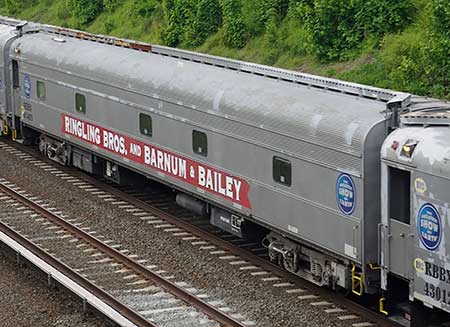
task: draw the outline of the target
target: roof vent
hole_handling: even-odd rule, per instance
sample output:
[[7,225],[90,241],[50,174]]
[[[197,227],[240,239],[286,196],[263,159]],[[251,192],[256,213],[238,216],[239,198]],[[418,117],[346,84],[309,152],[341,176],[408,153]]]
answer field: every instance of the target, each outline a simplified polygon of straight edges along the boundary
[[54,37],[53,36],[52,40],[59,43],[65,43],[66,41],[64,38]]

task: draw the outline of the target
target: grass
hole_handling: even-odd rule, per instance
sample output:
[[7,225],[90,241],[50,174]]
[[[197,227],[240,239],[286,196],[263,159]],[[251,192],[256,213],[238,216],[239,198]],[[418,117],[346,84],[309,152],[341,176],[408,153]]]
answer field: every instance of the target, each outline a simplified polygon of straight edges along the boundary
[[[426,78],[424,69],[421,65],[421,57],[426,51],[428,40],[427,27],[430,23],[430,0],[416,0],[419,14],[413,23],[404,30],[394,34],[389,34],[380,39],[368,39],[351,53],[348,60],[340,62],[322,62],[315,57],[309,47],[309,36],[300,23],[289,15],[274,26],[267,26],[265,31],[255,31],[241,50],[224,46],[222,29],[208,38],[201,46],[189,49],[205,53],[274,66],[386,88],[394,89],[418,94],[435,96],[450,99],[448,84],[436,89]],[[142,17],[133,12],[133,1],[125,1],[112,12],[103,11],[93,22],[86,26],[80,26],[75,18],[71,16],[67,0],[36,0],[19,13],[20,18],[67,27],[75,27],[95,33],[110,35],[157,44],[161,44],[161,33],[164,27],[164,15],[161,7],[152,12],[149,17]],[[255,17],[249,2],[243,8],[247,13],[247,24],[251,25]]]

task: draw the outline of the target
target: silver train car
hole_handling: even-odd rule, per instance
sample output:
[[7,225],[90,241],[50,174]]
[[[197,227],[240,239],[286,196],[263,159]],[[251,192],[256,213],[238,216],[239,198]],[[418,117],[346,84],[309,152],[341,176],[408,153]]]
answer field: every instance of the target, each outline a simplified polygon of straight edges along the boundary
[[447,241],[450,236],[450,104],[419,98],[407,113],[401,116],[401,126],[387,137],[381,150],[382,168],[382,222],[380,226],[380,264],[382,268],[382,289],[388,291],[396,281],[392,276],[399,276],[404,282],[404,292],[408,292],[419,320],[426,321],[430,317],[430,310],[423,307],[421,303],[426,304],[428,308],[438,308],[446,312],[450,312],[450,245]]
[[[445,127],[429,127],[425,113],[422,126],[406,127],[413,119],[403,113],[420,113],[429,108],[446,109],[446,102],[432,102],[407,94],[190,52],[3,18],[0,22],[0,115],[3,133],[27,144],[39,140],[39,149],[54,161],[100,175],[119,183],[128,181],[133,172],[170,186],[178,192],[177,203],[201,215],[207,215],[213,225],[242,237],[263,236],[271,258],[291,272],[319,285],[348,290],[359,296],[370,294],[381,295],[380,310],[384,312],[385,301],[402,293],[402,298],[393,302],[413,304],[414,310],[408,313],[413,325],[420,325],[426,310],[421,303],[450,313],[450,307],[431,295],[430,285],[444,293],[446,280],[433,279],[426,273],[448,268],[445,253],[445,215],[448,172],[444,169],[446,156],[432,154],[445,148]],[[439,244],[435,244],[434,214],[439,221]],[[407,285],[402,292],[392,291],[398,285]]]

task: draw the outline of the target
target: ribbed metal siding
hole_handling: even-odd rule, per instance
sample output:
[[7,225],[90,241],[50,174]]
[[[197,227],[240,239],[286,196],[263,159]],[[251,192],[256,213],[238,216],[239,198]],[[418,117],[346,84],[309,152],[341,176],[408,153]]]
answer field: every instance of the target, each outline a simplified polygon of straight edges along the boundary
[[[156,98],[165,103],[163,111],[201,125],[208,127],[273,148],[277,151],[284,152],[337,169],[360,173],[362,169],[361,159],[365,136],[369,128],[376,122],[384,119],[381,110],[385,107],[383,103],[373,100],[366,100],[353,96],[309,88],[305,86],[227,70],[220,68],[134,51],[91,42],[69,39],[63,44],[52,41],[51,36],[43,33],[30,38],[24,37],[22,41],[23,52],[29,59],[80,75],[147,94]],[[142,102],[137,94],[133,100],[145,106],[151,101]],[[322,116],[321,121],[317,120],[318,115]]]
[[[249,142],[261,144],[271,147],[277,151],[281,150],[310,161],[316,162],[335,169],[350,171],[356,173],[362,173],[362,160],[360,156],[350,154],[341,152],[288,137],[250,126],[235,121],[229,120],[203,112],[189,109],[174,105],[166,105],[163,111],[186,119],[196,124],[199,124],[208,128],[212,128],[232,135],[237,138],[249,140]],[[329,137],[331,142],[332,136]]]

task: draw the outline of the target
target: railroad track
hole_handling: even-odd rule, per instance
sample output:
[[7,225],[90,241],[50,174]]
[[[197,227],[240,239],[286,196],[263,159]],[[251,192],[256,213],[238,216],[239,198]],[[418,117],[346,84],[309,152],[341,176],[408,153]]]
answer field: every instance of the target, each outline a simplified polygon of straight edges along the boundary
[[[102,241],[66,220],[56,208],[48,208],[46,204],[5,180],[0,178],[0,230],[4,241],[17,243],[54,268],[78,286],[94,296],[85,298],[99,310],[104,309],[110,318],[120,325],[129,326],[157,327],[168,326],[196,326],[215,327],[219,326],[244,327],[247,325],[235,319],[190,292],[182,285],[174,283],[151,270],[152,266],[146,267],[144,262],[139,262],[122,253],[106,240]],[[73,285],[66,282],[62,278],[61,282],[66,286]]]
[[[308,300],[312,306],[324,307],[324,313],[342,313],[336,318],[349,321],[349,325],[356,327],[377,326],[402,326],[400,324],[376,313],[361,305],[357,304],[338,294],[332,294],[326,289],[317,287],[291,274],[269,261],[269,256],[266,248],[261,246],[260,242],[255,241],[249,242],[209,224],[207,219],[200,217],[181,207],[176,203],[174,194],[164,185],[157,185],[149,189],[142,188],[130,185],[122,186],[100,179],[92,179],[88,176],[86,181],[106,191],[130,205],[129,209],[140,209],[151,213],[160,218],[154,223],[161,224],[168,223],[164,228],[177,228],[176,233],[188,232],[183,239],[200,246],[200,249],[210,251],[211,254],[218,255],[223,259],[254,276],[261,276],[262,281],[273,281],[275,287],[287,288],[286,292],[290,294],[298,294],[297,297],[303,300]],[[367,317],[367,321],[351,322],[361,317]],[[82,179],[82,175],[77,175]]]
[[[107,187],[110,194],[114,190],[120,191],[115,195],[122,198],[125,194],[130,204],[132,200],[138,200],[142,202],[132,202],[138,205],[147,204],[146,210],[152,210],[156,209],[155,214],[159,215],[164,214],[164,221],[169,221],[178,224],[182,221],[187,224],[183,224],[183,230],[188,230],[192,233],[196,234],[200,239],[205,240],[209,234],[216,237],[210,240],[215,242],[219,239],[224,240],[217,245],[223,248],[229,244],[236,245],[230,249],[235,250],[242,249],[246,252],[239,251],[238,255],[242,257],[245,252],[267,260],[269,259],[267,248],[263,247],[260,240],[256,239],[251,241],[243,239],[220,229],[210,224],[209,219],[196,215],[188,210],[181,207],[176,203],[175,194],[169,188],[154,182],[151,188],[128,185],[123,186],[115,184],[106,180],[100,179],[91,181],[98,187]],[[170,218],[175,218],[175,221]]]
[[[117,188],[95,179],[75,170],[54,165],[34,158],[34,160],[29,159],[28,162],[48,170],[67,182],[129,213],[140,219],[144,220],[153,228],[163,229],[181,241],[190,243],[228,263],[241,272],[247,272],[251,276],[258,278],[262,281],[271,283],[273,287],[284,289],[287,297],[295,297],[312,306],[322,308],[324,314],[335,315],[337,321],[347,322],[348,326],[361,327],[378,325],[379,326],[394,326],[396,323],[361,306],[350,301],[344,297],[313,285],[301,279],[294,276],[268,261],[265,257],[267,255],[260,245],[243,241],[210,226],[204,221],[176,205],[172,196],[157,189],[150,192],[132,187],[123,187]],[[19,151],[28,155],[37,155],[28,148],[19,147],[15,144],[12,152]],[[4,147],[11,147],[11,142]]]

